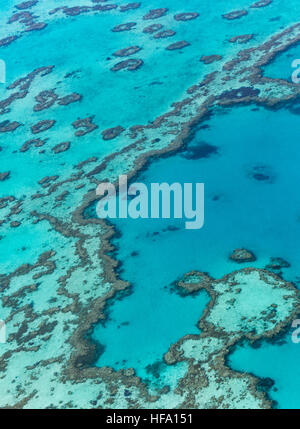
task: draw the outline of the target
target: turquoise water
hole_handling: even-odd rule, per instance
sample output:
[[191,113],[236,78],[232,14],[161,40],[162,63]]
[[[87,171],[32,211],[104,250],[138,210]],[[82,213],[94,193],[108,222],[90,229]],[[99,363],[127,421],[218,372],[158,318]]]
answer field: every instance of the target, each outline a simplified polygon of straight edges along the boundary
[[[175,340],[180,325],[188,333],[195,333],[195,321],[202,315],[204,297],[187,298],[168,296],[162,288],[185,273],[194,269],[207,272],[216,279],[247,264],[238,265],[228,259],[234,248],[247,248],[254,252],[258,260],[250,265],[263,268],[269,263],[271,257],[282,257],[291,264],[290,268],[283,269],[283,277],[298,284],[300,277],[300,249],[298,243],[300,236],[300,196],[298,191],[300,154],[298,150],[299,120],[286,109],[274,112],[253,106],[219,110],[206,124],[208,128],[203,129],[201,124],[185,150],[172,157],[152,162],[149,168],[138,177],[136,181],[148,184],[158,182],[205,183],[205,225],[200,231],[186,231],[182,221],[172,221],[180,229],[166,232],[167,220],[119,220],[114,223],[122,236],[114,241],[118,247],[117,257],[122,263],[121,277],[133,284],[132,295],[114,303],[104,329],[99,324],[94,333],[94,338],[106,347],[98,361],[98,365],[108,365],[118,368],[133,364],[139,375],[143,376],[143,365],[163,352],[163,347]],[[271,395],[282,408],[287,406],[287,392],[299,388],[300,379],[293,375],[297,372],[297,357],[300,352],[299,345],[291,343],[289,334],[287,346],[266,346],[260,349],[243,348],[231,356],[232,367],[261,376],[274,378],[278,391]],[[215,151],[206,158],[188,159],[205,143],[215,147]],[[252,177],[258,166],[268,179],[258,180]],[[295,396],[289,406],[300,407],[300,400]],[[163,335],[158,332],[159,342],[151,332],[157,332],[158,326]],[[288,347],[288,356],[294,361],[287,365],[289,359],[285,352]],[[144,350],[150,353],[142,359]],[[137,256],[131,257],[131,252],[137,252]],[[121,325],[130,320],[128,327]],[[156,355],[149,352],[155,347]],[[181,316],[183,307],[185,317]]]
[[[170,293],[170,285],[172,268],[168,259],[164,261],[165,276],[160,270],[156,275],[154,270],[159,262],[153,256],[156,247],[153,242],[141,247],[141,253],[136,258],[135,267],[142,266],[147,258],[147,265],[144,270],[136,270],[135,277],[131,278],[133,291],[131,295],[123,297],[121,300],[115,301],[109,309],[108,318],[103,325],[98,325],[93,334],[93,338],[98,341],[105,347],[103,353],[98,359],[97,366],[110,366],[116,369],[127,368],[134,368],[137,375],[150,382],[156,381],[153,375],[149,370],[152,365],[163,364],[163,355],[168,349],[171,343],[178,341],[183,335],[200,333],[196,325],[209,300],[206,293],[202,292],[196,296],[181,297],[174,292]],[[136,248],[140,249],[137,238]],[[164,262],[160,254],[160,263]],[[164,371],[160,372],[160,377],[164,375]]]
[[229,362],[230,366],[239,371],[249,371],[260,377],[270,377],[275,383],[269,392],[270,397],[276,402],[276,407],[283,409],[299,409],[300,404],[299,397],[299,379],[300,375],[299,368],[299,359],[300,355],[299,344],[294,344],[291,340],[291,331],[281,339],[282,344],[276,345],[264,343],[258,348],[252,348],[246,344],[242,347],[237,348],[233,354],[229,358]]
[[[0,173],[10,171],[9,180],[0,181],[0,197],[11,195],[24,201],[23,211],[18,217],[22,224],[16,228],[10,227],[9,208],[1,214],[0,253],[1,274],[9,274],[24,264],[35,264],[42,252],[57,251],[55,275],[39,277],[37,292],[23,294],[23,288],[36,282],[32,277],[17,277],[9,290],[1,289],[1,297],[21,293],[11,306],[0,303],[0,318],[10,318],[8,332],[15,332],[28,315],[22,309],[25,304],[36,311],[36,324],[45,322],[48,309],[61,309],[58,319],[59,334],[53,334],[55,347],[44,338],[40,340],[38,353],[8,342],[4,349],[14,352],[0,381],[0,390],[6,393],[0,401],[0,406],[12,406],[22,398],[11,386],[21,385],[26,398],[34,389],[43,392],[29,403],[29,407],[50,405],[56,402],[49,390],[54,389],[58,403],[69,401],[64,385],[57,378],[73,351],[68,332],[76,316],[62,310],[68,301],[61,292],[61,279],[75,269],[66,291],[77,294],[80,308],[90,309],[91,301],[107,293],[108,287],[96,268],[102,264],[96,258],[102,231],[96,226],[79,226],[72,217],[73,211],[81,205],[86,193],[95,189],[96,183],[83,177],[83,191],[78,192],[72,181],[64,189],[70,194],[58,207],[50,196],[39,201],[32,199],[32,195],[43,190],[37,182],[45,176],[59,175],[60,182],[79,172],[75,165],[91,157],[97,157],[97,165],[110,154],[118,153],[132,142],[123,135],[113,140],[103,141],[101,131],[119,125],[127,129],[133,125],[147,124],[168,111],[174,102],[184,100],[188,87],[200,82],[208,73],[221,71],[224,63],[235,57],[240,50],[254,47],[297,21],[298,0],[274,0],[270,6],[259,9],[251,8],[249,0],[209,1],[190,0],[183,5],[181,0],[153,0],[141,3],[141,8],[123,13],[117,11],[68,17],[47,13],[59,4],[56,0],[40,1],[31,11],[49,24],[44,30],[22,33],[23,27],[18,24],[6,24],[18,2],[11,0],[0,6],[0,39],[14,33],[22,36],[10,45],[0,48],[0,58],[6,61],[7,85],[0,85],[0,101],[12,93],[5,87],[39,67],[55,65],[52,74],[34,80],[27,96],[11,104],[11,111],[0,116],[0,121],[19,121],[22,125],[12,133],[1,133]],[[128,292],[113,298],[106,308],[107,321],[95,324],[91,338],[102,346],[96,365],[117,369],[133,367],[137,375],[156,388],[168,384],[175,389],[176,383],[186,370],[185,365],[166,366],[162,358],[172,344],[185,335],[200,333],[197,324],[209,300],[205,292],[181,297],[172,284],[190,270],[205,271],[217,279],[248,264],[237,265],[228,258],[234,248],[244,247],[253,251],[258,260],[250,265],[264,269],[272,257],[283,257],[291,266],[282,270],[283,278],[300,285],[300,250],[298,244],[300,235],[299,152],[299,104],[295,103],[274,112],[255,105],[214,110],[210,119],[198,125],[186,148],[170,157],[154,160],[136,179],[147,184],[154,182],[205,182],[205,226],[199,231],[186,231],[182,220],[119,220],[114,223],[121,236],[112,240],[116,247],[114,255],[121,263],[119,276],[132,284]],[[262,344],[261,348],[240,347],[230,357],[230,365],[235,369],[274,379],[275,385],[269,394],[279,407],[300,408],[300,401],[296,394],[300,382],[297,367],[298,345],[291,343],[289,333],[284,344]],[[89,236],[86,247],[93,255],[81,273],[75,236],[62,233],[46,222],[32,223],[32,209],[56,217],[65,227],[65,233],[73,229]],[[300,55],[299,44],[281,54],[263,70],[265,76],[291,80],[291,62]],[[32,110],[40,91],[54,89],[60,97],[78,91],[83,100],[66,106],[55,105],[38,113]],[[142,47],[136,56],[145,62],[139,70],[113,73],[110,69],[120,60],[113,55],[117,50],[135,45]],[[20,152],[23,143],[32,138],[31,126],[44,119],[56,120],[55,127],[37,136],[47,139],[43,147]],[[65,356],[60,366],[55,363],[48,372],[42,367],[38,376],[45,375],[42,387],[26,367],[57,357],[61,349]],[[72,121],[90,116],[98,127],[96,131],[79,138],[75,137]],[[164,30],[174,30],[177,34],[170,38],[157,39],[142,30],[153,22],[162,24]],[[169,7],[168,13],[154,22],[141,19],[152,8]],[[233,21],[222,19],[223,14],[245,7],[249,15]],[[174,15],[182,12],[199,12],[199,18],[186,22],[175,21]],[[115,33],[110,30],[118,24],[134,21],[137,27],[128,32]],[[254,37],[245,45],[228,42],[233,36],[252,33]],[[191,44],[183,49],[171,51],[165,49],[169,44],[185,39]],[[222,55],[220,62],[205,65],[199,60],[204,55]],[[53,146],[70,140],[70,150],[54,155]],[[81,407],[82,389],[73,396],[74,407]],[[85,386],[83,391],[92,392],[87,405],[98,394]],[[37,327],[29,320],[28,331],[34,331]],[[70,6],[78,6],[74,0],[65,2]],[[117,5],[125,5],[128,1],[120,0]]]
[[277,57],[269,64],[263,68],[263,72],[265,76],[276,79],[284,79],[292,83],[292,72],[297,69],[291,65],[294,60],[299,58],[300,53],[300,49],[299,44],[295,46],[282,53]]
[[[82,16],[61,20],[55,19],[43,32],[34,32],[25,35],[9,46],[1,48],[1,56],[7,63],[7,84],[41,66],[55,65],[55,73],[33,85],[32,97],[44,89],[56,88],[58,93],[64,95],[70,92],[77,92],[84,96],[81,102],[36,113],[32,111],[31,100],[24,99],[17,102],[13,113],[2,118],[16,120],[25,125],[11,134],[3,134],[2,170],[9,168],[15,180],[0,182],[1,192],[21,195],[32,187],[42,176],[55,174],[60,161],[64,163],[65,174],[69,173],[73,165],[90,156],[103,157],[123,147],[123,139],[117,139],[105,144],[99,138],[99,133],[84,136],[80,141],[74,141],[74,134],[70,124],[78,117],[94,116],[100,131],[106,128],[121,125],[126,128],[133,125],[147,123],[168,110],[173,101],[182,99],[187,88],[202,79],[205,74],[222,67],[222,61],[218,64],[205,65],[198,60],[202,55],[221,54],[225,57],[232,55],[242,47],[228,42],[231,37],[245,33],[255,33],[255,38],[244,47],[250,47],[262,42],[270,34],[294,22],[292,15],[292,1],[282,9],[282,2],[276,1],[269,7],[262,10],[250,10],[246,18],[232,22],[222,19],[221,15],[228,10],[227,2],[223,0],[211,5],[194,0],[189,2],[189,10],[199,11],[199,19],[184,23],[175,21],[172,17],[173,13],[182,11],[181,2],[174,1],[169,3],[170,13],[158,20],[166,28],[170,28],[178,32],[174,38],[157,40],[141,31],[147,24],[138,21],[145,12],[146,6],[136,11],[128,11],[126,15],[113,12],[92,16]],[[47,133],[48,141],[46,147],[54,146],[58,141],[71,141],[71,149],[54,159],[47,153],[40,155],[31,151],[20,154],[16,152],[26,140],[32,138],[29,127],[42,119],[56,119],[58,124]],[[119,49],[131,45],[137,45],[143,48],[139,54],[145,65],[136,73],[112,73],[109,68],[118,61],[112,58],[112,53]],[[129,32],[115,33],[109,31],[122,20],[127,21],[135,20],[139,22],[137,28]],[[164,50],[169,43],[184,39],[192,45],[184,50],[171,52]],[[19,166],[20,162],[26,171],[34,163],[38,168],[32,170],[30,175],[22,176]],[[239,9],[247,5],[245,1],[235,0],[230,7]],[[147,8],[160,6],[159,0],[150,2]],[[0,85],[0,97],[5,98],[5,87]],[[280,13],[282,18],[278,21],[269,20]],[[74,77],[64,78],[67,74],[76,71]],[[63,46],[58,50],[59,45],[63,39]],[[211,32],[212,24],[214,29],[213,38]],[[258,23],[261,30],[257,35]],[[285,73],[289,74],[289,67]]]

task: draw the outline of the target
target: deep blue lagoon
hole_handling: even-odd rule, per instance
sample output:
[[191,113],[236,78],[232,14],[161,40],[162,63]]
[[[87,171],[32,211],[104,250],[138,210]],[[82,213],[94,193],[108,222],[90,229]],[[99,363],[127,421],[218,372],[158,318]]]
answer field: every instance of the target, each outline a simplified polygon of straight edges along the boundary
[[[244,267],[252,265],[264,269],[270,262],[270,258],[281,257],[289,262],[290,267],[283,270],[283,278],[298,284],[300,277],[299,265],[300,250],[297,244],[300,233],[300,198],[297,185],[300,181],[298,143],[300,128],[298,117],[287,109],[272,111],[251,105],[232,109],[220,109],[214,112],[210,119],[198,125],[193,136],[184,149],[167,158],[153,161],[147,169],[136,178],[137,183],[195,183],[200,182],[205,184],[205,227],[197,231],[185,230],[182,220],[127,219],[115,221],[116,229],[121,232],[121,237],[113,241],[118,248],[116,258],[122,262],[121,277],[132,284],[132,291],[130,295],[114,303],[110,310],[109,320],[95,329],[94,338],[106,347],[97,364],[111,366],[115,368],[135,367],[138,375],[146,378],[145,367],[161,360],[169,344],[179,339],[181,330],[192,335],[197,332],[196,323],[201,316],[207,300],[205,295],[184,297],[174,294],[171,283],[194,269],[207,272],[214,278],[218,278],[240,267],[228,258],[234,248],[250,248],[256,256],[256,262],[240,264]],[[286,346],[264,346],[260,349],[243,348],[231,356],[230,361],[235,369],[251,372],[262,377],[272,377],[283,387],[271,392],[272,398],[276,399],[280,407],[287,407],[286,391],[297,389],[299,385],[296,377],[299,346],[291,342],[291,334],[285,337]],[[294,361],[286,366],[286,351],[282,351],[287,348]],[[294,407],[300,406],[295,396]],[[279,373],[279,367],[287,368]],[[167,229],[171,224],[175,229]],[[259,372],[255,373],[255,364]]]

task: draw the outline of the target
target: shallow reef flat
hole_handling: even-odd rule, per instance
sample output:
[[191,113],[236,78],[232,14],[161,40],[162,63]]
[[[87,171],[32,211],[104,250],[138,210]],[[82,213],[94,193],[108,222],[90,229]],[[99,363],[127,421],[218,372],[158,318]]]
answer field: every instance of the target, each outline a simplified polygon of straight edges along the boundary
[[[8,408],[161,408],[175,408],[184,403],[191,407],[233,406],[254,407],[271,407],[268,398],[256,389],[257,379],[247,374],[234,374],[222,362],[230,346],[227,333],[235,343],[242,337],[263,337],[277,333],[290,321],[298,307],[298,295],[292,286],[267,272],[255,270],[235,272],[220,282],[207,278],[207,290],[212,299],[202,323],[209,328],[194,338],[181,340],[184,356],[174,344],[165,356],[166,366],[178,368],[176,380],[163,390],[153,390],[130,368],[95,367],[100,351],[89,337],[95,325],[106,320],[110,302],[119,294],[124,298],[131,285],[118,276],[118,261],[112,257],[114,228],[99,219],[87,218],[84,211],[95,202],[95,188],[103,180],[116,181],[120,174],[136,175],[151,157],[175,153],[192,133],[194,125],[207,118],[212,108],[252,104],[274,109],[296,100],[300,93],[299,86],[286,80],[266,78],[261,70],[280,54],[299,43],[300,24],[294,22],[293,14],[282,12],[282,20],[271,25],[269,20],[281,9],[277,2],[247,8],[247,13],[231,14],[225,1],[219,2],[217,11],[221,35],[214,46],[214,36],[207,37],[204,44],[196,32],[215,18],[209,5],[203,10],[197,8],[198,0],[191,2],[191,10],[182,10],[181,2],[173,1],[129,4],[125,2],[69,1],[58,9],[56,0],[23,2],[10,1],[1,9],[0,54],[7,62],[7,85],[0,88],[1,186],[0,212],[1,236],[0,318],[6,321],[7,342],[0,345],[0,406]],[[243,305],[246,299],[254,299],[259,290],[265,294],[260,304],[261,317],[254,320],[253,307],[246,311]],[[241,38],[245,45],[229,40],[236,36],[253,34],[259,18],[264,23],[264,15],[268,24],[260,35]],[[192,341],[202,343],[203,367],[195,368]],[[225,395],[216,402],[216,386],[218,382]],[[221,60],[211,61],[207,56],[218,55],[223,47]],[[216,360],[204,361],[209,348]],[[199,378],[199,385],[193,382],[193,370]],[[158,37],[151,36],[157,31],[169,31]],[[238,283],[241,290],[238,294],[231,283]],[[275,306],[271,314],[265,308],[270,304]],[[242,322],[241,317],[253,319],[251,323]],[[222,18],[229,13],[237,19]]]
[[226,356],[235,345],[245,339],[255,341],[275,336],[299,313],[299,291],[291,284],[285,282],[280,278],[264,270],[256,269],[244,269],[232,273],[219,280],[210,279],[206,274],[194,272],[189,273],[176,285],[190,293],[204,288],[211,295],[211,301],[200,320],[199,325],[201,332],[200,336],[187,335],[174,344],[164,356],[166,362],[173,365],[177,362],[188,362],[189,368],[186,374],[180,381],[177,388],[181,393],[184,399],[181,407],[194,408],[247,408],[270,408],[272,404],[270,400],[266,398],[265,393],[257,389],[260,380],[246,373],[240,373],[230,370],[226,363]]

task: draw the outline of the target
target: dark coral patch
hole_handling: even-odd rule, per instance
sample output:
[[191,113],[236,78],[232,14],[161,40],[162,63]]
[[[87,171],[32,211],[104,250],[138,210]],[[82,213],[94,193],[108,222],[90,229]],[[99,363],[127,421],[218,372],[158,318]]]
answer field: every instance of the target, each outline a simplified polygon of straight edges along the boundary
[[54,66],[46,66],[44,67],[40,67],[36,69],[25,77],[18,79],[11,84],[8,88],[9,89],[13,89],[19,86],[21,90],[28,90],[35,77],[40,74],[41,78],[52,72]]
[[46,143],[47,139],[41,140],[43,139],[30,139],[24,143],[20,149],[20,152],[25,152],[32,146],[37,147],[41,147]]
[[34,19],[32,13],[27,11],[22,11],[24,12],[18,12],[14,14],[9,18],[8,23],[9,24],[11,24],[15,22],[19,22],[27,25],[31,25],[34,21]]
[[63,8],[63,13],[69,16],[76,16],[86,12],[88,12],[93,9],[92,8],[87,6],[77,6],[68,8],[67,7]]
[[205,64],[210,64],[216,61],[220,61],[222,58],[222,56],[218,55],[212,55],[208,56],[202,56],[199,60]]
[[28,94],[28,91],[26,90],[22,91],[20,91],[12,94],[7,98],[1,101],[0,102],[0,113],[1,115],[10,112],[10,108],[7,106],[10,106],[15,100],[23,98]]
[[120,6],[120,12],[124,12],[130,10],[139,8],[141,5],[141,3],[135,2],[134,3],[130,3],[126,5]]
[[270,259],[270,263],[264,267],[268,270],[273,271],[280,271],[285,268],[289,268],[291,266],[289,262],[288,262],[284,259],[280,257],[271,257]]
[[244,34],[246,35],[241,35],[235,36],[229,39],[230,44],[231,43],[236,43],[234,42],[241,43],[245,43],[252,39],[255,36],[252,34]]
[[274,183],[275,179],[275,175],[271,169],[270,167],[263,165],[257,165],[248,170],[248,175],[250,178],[260,182],[271,183],[269,184]]
[[47,130],[54,126],[54,125],[56,121],[54,120],[41,120],[43,121],[39,121],[38,123],[31,127],[32,133],[35,134],[46,131]]
[[70,16],[77,16],[86,13],[90,12],[97,11],[103,12],[112,10],[117,8],[119,6],[115,4],[99,5],[98,4],[94,6],[82,6],[66,7],[62,7],[54,9],[48,13],[52,14],[56,13],[58,10],[62,10],[65,15]]
[[164,38],[173,37],[176,33],[175,31],[171,30],[165,30],[160,32],[159,32],[154,35],[155,40],[156,39],[160,39]]
[[51,182],[55,182],[59,177],[58,175],[53,175],[55,176],[46,176],[39,180],[38,183],[43,187],[48,187],[48,186]]
[[255,173],[254,175],[253,173],[253,178],[259,181],[270,181],[270,177],[268,175],[261,173]]
[[63,97],[62,97],[58,100],[58,104],[60,105],[64,105],[65,106],[78,101],[81,101],[82,97],[80,94],[76,93],[72,93],[67,95]]
[[300,115],[300,104],[299,100],[296,99],[295,101],[291,103],[288,107],[289,112],[294,114],[296,115]]
[[157,9],[153,9],[148,12],[143,18],[145,20],[157,19],[163,16],[168,12],[168,8],[159,8]]
[[111,31],[116,32],[130,31],[130,30],[136,26],[136,22],[128,22],[130,23],[126,23],[115,26]]
[[111,140],[117,137],[123,132],[126,130],[121,126],[118,126],[116,127],[104,130],[102,133],[102,136],[104,140]]
[[260,0],[256,2],[249,7],[253,8],[258,8],[265,7],[272,3],[272,0]]
[[3,133],[7,132],[11,132],[17,129],[21,124],[15,121],[9,122],[11,121],[7,120],[1,123],[0,124],[0,132]]
[[172,51],[173,50],[181,49],[190,45],[191,44],[185,41],[179,41],[170,45],[165,49],[170,50]]
[[41,92],[35,97],[35,98],[38,103],[34,106],[33,110],[37,112],[37,111],[41,111],[49,108],[54,104],[58,97],[55,92],[54,90],[45,90]]
[[156,32],[157,31],[158,31],[163,28],[163,25],[161,24],[153,24],[149,26],[148,26],[143,29],[143,32],[147,34],[152,34]]
[[277,16],[277,17],[270,18],[269,21],[272,22],[276,22],[280,20],[281,18],[281,16]]
[[28,9],[33,7],[34,6],[38,3],[38,0],[28,0],[30,1],[26,1],[16,5],[16,8],[20,10]]
[[216,146],[203,142],[202,142],[196,146],[189,146],[186,151],[182,154],[182,158],[183,157],[190,160],[195,160],[205,158],[209,158],[210,156],[218,153],[218,149]]
[[19,36],[9,36],[0,40],[0,47],[2,46],[6,46],[10,44],[15,41],[18,37]]
[[27,27],[24,31],[26,32],[31,31],[40,30],[44,29],[47,25],[47,23],[43,22],[36,22],[37,16],[34,16],[31,12],[27,11],[23,10],[25,11],[18,12],[13,14],[8,21],[8,25],[13,23],[18,22],[25,25]]
[[95,10],[101,11],[103,12],[112,10],[117,8],[119,6],[115,4],[109,4],[107,5],[102,5],[104,6],[98,5],[93,7],[92,9]]
[[226,91],[222,93],[219,97],[220,100],[227,99],[229,100],[234,99],[242,99],[248,97],[254,97],[259,95],[260,91],[259,89],[255,89],[251,87],[239,87],[241,88]]
[[48,24],[43,22],[39,22],[41,23],[35,23],[31,25],[25,30],[26,32],[31,31],[38,31],[42,30],[47,27]]
[[189,13],[184,13],[176,14],[174,17],[175,20],[180,21],[189,21],[197,18],[198,16],[199,18],[199,14],[195,12],[187,12]]
[[3,181],[8,179],[10,175],[10,171],[6,171],[8,172],[4,172],[0,173],[0,181]]
[[241,248],[239,249],[235,249],[233,253],[229,256],[229,259],[235,262],[240,263],[252,262],[256,261],[256,258],[254,254],[250,251],[246,249]]
[[113,54],[114,56],[123,57],[129,56],[134,54],[140,51],[142,49],[138,46],[132,46],[127,48],[121,49],[117,51]]
[[64,7],[58,7],[56,8],[51,10],[47,13],[50,15],[56,14],[57,12],[64,9]]
[[275,383],[274,380],[268,377],[263,377],[259,379],[257,385],[257,389],[260,391],[266,392],[266,393],[273,387]]
[[223,18],[229,20],[233,20],[238,19],[248,14],[249,13],[245,10],[238,10],[225,14],[222,15]]
[[84,129],[82,130],[80,130],[75,132],[75,136],[81,137],[93,131],[99,127],[91,121],[93,121],[93,116],[82,119],[79,119],[73,122],[72,125],[75,129],[82,128]]
[[8,113],[10,111],[9,107],[15,100],[23,98],[27,96],[29,89],[32,83],[36,76],[40,75],[42,77],[52,72],[54,66],[47,67],[41,67],[28,74],[28,75],[22,78],[18,79],[10,85],[9,85],[7,89],[10,90],[14,89],[18,87],[19,91],[12,94],[8,97],[0,102],[0,114]]
[[70,142],[64,142],[60,143],[54,146],[51,150],[56,154],[67,151],[70,147]]
[[139,69],[143,64],[143,60],[139,59],[127,59],[129,60],[125,60],[118,63],[111,68],[111,70],[115,72],[118,71],[126,69],[126,70],[133,71]]

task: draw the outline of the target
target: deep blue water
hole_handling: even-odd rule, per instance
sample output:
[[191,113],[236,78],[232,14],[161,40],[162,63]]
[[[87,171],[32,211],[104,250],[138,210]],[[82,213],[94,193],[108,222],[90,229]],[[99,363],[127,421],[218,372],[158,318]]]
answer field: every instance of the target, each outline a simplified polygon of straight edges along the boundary
[[[298,140],[300,125],[298,116],[285,109],[276,112],[253,106],[232,109],[219,110],[204,124],[200,124],[194,136],[184,151],[165,159],[156,160],[136,179],[148,185],[152,182],[201,182],[205,183],[205,224],[202,229],[195,231],[184,230],[183,221],[151,220],[118,220],[114,222],[122,236],[114,241],[118,247],[117,256],[122,263],[122,278],[132,283],[132,294],[115,303],[110,309],[110,318],[104,328],[98,324],[93,337],[106,347],[98,362],[99,367],[104,364],[119,368],[133,365],[137,370],[138,375],[144,376],[144,365],[160,359],[170,343],[179,339],[181,333],[196,333],[195,323],[200,318],[206,301],[205,296],[184,298],[169,293],[170,284],[184,273],[194,269],[207,272],[216,278],[250,264],[237,265],[227,258],[234,248],[244,247],[256,253],[257,261],[250,265],[263,268],[268,264],[271,257],[282,257],[290,263],[291,267],[283,270],[283,277],[296,283],[300,280],[300,195],[298,189],[300,180]],[[277,391],[272,391],[271,396],[278,401],[280,407],[286,406],[287,392],[300,387],[300,379],[292,376],[297,369],[297,358],[300,354],[300,345],[293,344],[287,336],[288,346],[273,345],[259,349],[242,348],[230,357],[233,368],[275,379]],[[165,231],[167,225],[176,222],[179,230]],[[300,407],[300,399],[294,396],[293,406]],[[137,252],[137,256],[132,257],[131,252]],[[130,322],[128,326],[121,326],[125,322]]]

